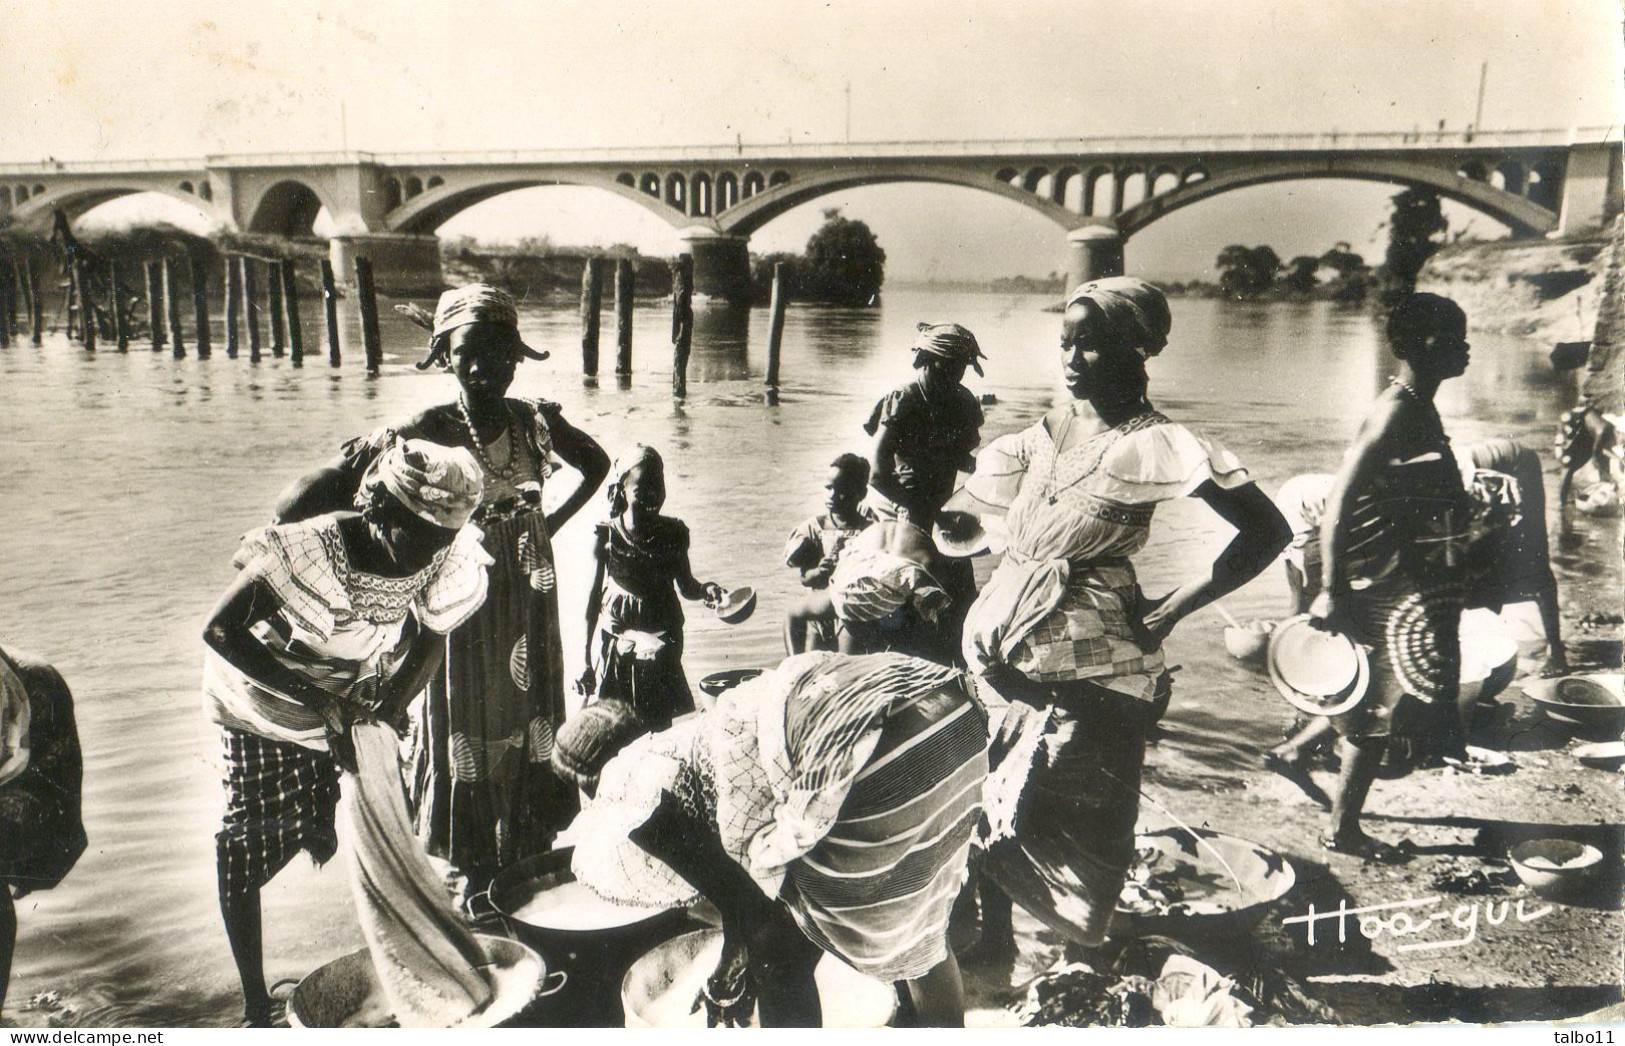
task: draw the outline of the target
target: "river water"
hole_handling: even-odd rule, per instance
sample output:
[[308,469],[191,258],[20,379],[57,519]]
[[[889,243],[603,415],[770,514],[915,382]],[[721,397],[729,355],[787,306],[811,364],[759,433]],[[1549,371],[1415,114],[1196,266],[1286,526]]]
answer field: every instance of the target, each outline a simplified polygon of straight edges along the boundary
[[[86,353],[58,337],[0,352],[0,641],[54,661],[73,687],[86,762],[84,807],[91,848],[62,886],[19,902],[21,933],[6,1017],[34,1024],[43,1014],[18,1011],[33,993],[55,989],[75,1012],[64,1024],[195,1025],[229,1023],[241,1003],[215,904],[213,841],[220,809],[216,732],[199,712],[200,625],[232,574],[228,563],[241,533],[264,522],[280,487],[332,454],[344,439],[455,395],[452,377],[412,369],[422,337],[391,312],[385,315],[385,373],[369,380],[354,344],[337,370],[317,351],[297,370],[285,359],[226,359],[218,329],[213,359],[172,361],[168,352]],[[767,316],[700,312],[686,403],[670,398],[666,308],[640,305],[631,387],[580,378],[574,303],[525,309],[525,337],[553,358],[522,366],[514,394],[551,398],[613,454],[640,440],[658,447],[668,460],[669,513],[690,523],[697,576],[758,589],[756,616],[734,628],[692,611],[686,664],[692,679],[722,667],[768,664],[779,656],[779,619],[798,587],[779,557],[789,529],[821,506],[824,465],[841,451],[867,449],[860,425],[878,395],[909,378],[914,323],[956,321],[975,331],[991,359],[972,390],[991,395],[984,440],[1029,424],[1059,396],[1058,319],[1039,298],[896,290],[870,311],[792,307],[785,328],[781,402],[763,403]],[[1150,365],[1157,407],[1231,446],[1269,492],[1295,472],[1331,470],[1389,369],[1371,318],[1326,304],[1245,306],[1178,299],[1171,346]],[[1223,654],[1219,620],[1210,609],[1185,622],[1170,641],[1170,661],[1182,663],[1167,742],[1217,772],[1240,767],[1276,738],[1289,712],[1258,678]],[[1469,374],[1441,391],[1440,408],[1457,441],[1507,434],[1545,451],[1556,415],[1576,400],[1573,377],[1552,374],[1541,345],[1477,335]],[[323,871],[301,858],[265,891],[267,968],[271,978],[295,977],[360,943],[342,857]],[[1198,502],[1163,507],[1140,563],[1143,584],[1153,594],[1204,566],[1227,540],[1227,529]],[[577,674],[591,526],[605,509],[599,498],[558,537],[569,679]],[[1279,616],[1286,588],[1275,570],[1227,601],[1237,617]],[[1597,531],[1561,557],[1568,563],[1612,564],[1610,531]],[[604,371],[613,370],[612,318],[605,314]],[[319,346],[320,328],[310,324],[304,343]]]

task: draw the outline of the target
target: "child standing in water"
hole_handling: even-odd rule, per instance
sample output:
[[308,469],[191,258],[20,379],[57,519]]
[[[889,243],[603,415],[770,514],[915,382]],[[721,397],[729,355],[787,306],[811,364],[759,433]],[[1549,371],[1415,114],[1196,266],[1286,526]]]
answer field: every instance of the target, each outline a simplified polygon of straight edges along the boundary
[[655,449],[639,444],[615,462],[607,486],[613,518],[598,527],[595,545],[597,568],[587,609],[587,663],[580,689],[598,700],[613,698],[627,702],[652,729],[665,729],[675,717],[694,710],[694,702],[682,666],[684,613],[677,597],[717,604],[724,594],[720,585],[695,579],[689,561],[690,532],[682,521],[659,514],[666,497],[663,462]]
[[835,650],[835,614],[827,592],[840,554],[846,545],[874,521],[862,503],[868,491],[869,463],[857,454],[844,453],[832,461],[826,485],[828,512],[808,518],[792,532],[785,551],[786,564],[797,569],[802,585],[811,590],[786,617],[786,653],[793,655],[810,649]]

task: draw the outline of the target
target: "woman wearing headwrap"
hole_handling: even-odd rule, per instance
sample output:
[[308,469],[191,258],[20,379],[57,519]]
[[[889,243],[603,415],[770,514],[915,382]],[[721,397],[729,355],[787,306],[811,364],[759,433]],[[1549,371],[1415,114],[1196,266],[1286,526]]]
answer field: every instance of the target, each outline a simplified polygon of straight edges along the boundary
[[[450,635],[444,671],[432,679],[414,734],[412,800],[420,835],[465,878],[465,891],[474,896],[508,863],[545,850],[577,810],[576,790],[555,777],[547,764],[554,735],[565,715],[565,691],[556,576],[551,538],[586,502],[608,474],[609,458],[593,439],[568,423],[555,403],[506,396],[520,360],[545,358],[522,343],[513,298],[493,287],[477,284],[445,292],[434,315],[429,355],[420,366],[450,365],[461,389],[457,401],[426,409],[406,423],[348,443],[339,459],[285,494],[280,518],[295,519],[339,507],[352,495],[362,475],[394,433],[466,449],[478,460],[486,496],[475,522],[484,532],[483,547],[492,560],[489,597],[476,615]],[[581,480],[553,512],[543,511],[543,486],[555,473],[554,456],[578,472]]]
[[302,848],[320,863],[334,854],[339,759],[352,762],[347,726],[358,718],[402,723],[405,705],[440,666],[444,635],[468,620],[486,597],[488,557],[474,528],[465,526],[482,499],[480,468],[468,451],[421,441],[393,440],[368,468],[357,499],[358,509],[260,529],[247,535],[233,560],[240,573],[214,610],[205,629],[204,701],[213,721],[222,727],[227,804],[216,847],[222,914],[244,989],[245,1019],[255,1027],[269,1022],[271,1003],[263,981],[259,892]]
[[[1245,583],[1268,565],[1291,538],[1280,513],[1230,452],[1155,410],[1147,398],[1146,360],[1163,350],[1171,323],[1161,292],[1138,279],[1120,277],[1083,284],[1068,297],[1061,341],[1063,372],[1072,398],[1018,435],[1001,438],[985,464],[998,475],[973,477],[966,490],[979,492],[981,510],[1005,513],[1008,551],[965,619],[963,652],[969,667],[1011,702],[994,747],[995,766],[985,794],[990,833],[984,871],[1019,904],[1080,947],[1100,946],[1133,854],[1147,723],[1165,671],[1162,642],[1180,618]],[[1130,558],[1146,545],[1156,504],[1188,495],[1202,500],[1238,533],[1209,571],[1155,600],[1142,596]],[[943,527],[951,534],[976,522],[957,512],[945,513]]]
[[60,674],[45,662],[21,652],[0,649],[0,1009],[5,999],[18,925],[13,899],[56,886],[75,865],[88,844],[81,816],[82,758],[74,719],[73,698]]
[[[929,533],[939,511],[954,492],[958,473],[972,469],[983,416],[977,397],[961,384],[968,367],[983,375],[980,359],[986,358],[972,332],[957,324],[919,324],[913,348],[916,380],[890,392],[877,402],[863,428],[874,440],[868,509],[879,520],[902,520]],[[957,638],[958,624],[976,592],[970,562],[949,560],[939,564],[940,577],[952,602],[948,631]]]
[[1467,594],[1464,556],[1470,509],[1462,477],[1433,399],[1440,383],[1464,373],[1469,360],[1465,313],[1448,298],[1418,292],[1397,304],[1387,320],[1387,341],[1400,366],[1388,389],[1378,397],[1335,477],[1321,524],[1322,590],[1311,612],[1324,628],[1344,634],[1370,649],[1372,692],[1351,711],[1335,718],[1341,765],[1328,833],[1320,840],[1326,849],[1381,861],[1403,859],[1397,849],[1367,836],[1359,825],[1364,803],[1390,739],[1430,729],[1439,731],[1445,754],[1465,755],[1454,709],[1460,682],[1459,620]]
[[987,719],[962,671],[895,653],[857,657],[819,652],[790,657],[777,668],[722,695],[713,710],[672,728],[632,741],[639,730],[622,711],[572,720],[560,737],[555,763],[595,796],[571,830],[577,842],[572,868],[579,880],[607,900],[628,904],[686,904],[705,896],[722,912],[723,953],[700,998],[713,1024],[747,1021],[759,998],[763,1027],[819,1026],[821,1013],[811,974],[823,951],[877,980],[906,982],[923,1025],[963,1025],[960,973],[946,941],[949,910],[961,886],[987,768]]
[[716,583],[696,580],[689,562],[690,531],[681,520],[660,514],[666,495],[663,461],[655,449],[639,444],[615,460],[608,485],[611,519],[598,527],[595,545],[596,571],[587,606],[585,671],[579,685],[583,693],[624,702],[654,729],[663,729],[677,716],[693,710],[694,702],[682,665],[685,617],[678,597],[716,604],[723,592]]

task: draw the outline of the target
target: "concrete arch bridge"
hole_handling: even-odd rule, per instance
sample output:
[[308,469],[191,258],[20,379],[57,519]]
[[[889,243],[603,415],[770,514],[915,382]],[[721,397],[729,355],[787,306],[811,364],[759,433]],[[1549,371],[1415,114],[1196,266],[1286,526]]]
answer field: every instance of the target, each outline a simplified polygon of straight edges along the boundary
[[1012,141],[891,142],[474,153],[325,153],[216,156],[197,160],[149,160],[0,165],[0,224],[44,224],[57,207],[71,218],[120,195],[151,190],[184,201],[225,229],[261,234],[308,235],[322,210],[332,221],[331,254],[340,273],[357,253],[371,256],[382,286],[421,286],[439,281],[436,228],[466,208],[509,191],[539,185],[588,186],[623,197],[663,219],[694,258],[697,292],[719,298],[749,296],[749,237],[776,217],[827,194],[858,186],[902,182],[949,184],[1003,196],[1052,220],[1069,244],[1069,278],[1075,281],[1122,271],[1125,240],[1175,210],[1242,187],[1293,179],[1346,178],[1427,187],[1507,224],[1515,235],[1574,234],[1602,228],[1621,208],[1621,147],[1617,128],[1574,128],[1565,130],[1080,138]]

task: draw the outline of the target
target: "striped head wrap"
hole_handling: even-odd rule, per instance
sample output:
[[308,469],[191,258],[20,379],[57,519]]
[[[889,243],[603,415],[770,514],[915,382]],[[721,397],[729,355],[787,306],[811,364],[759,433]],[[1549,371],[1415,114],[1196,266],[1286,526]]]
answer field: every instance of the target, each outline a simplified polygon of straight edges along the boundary
[[1118,276],[1091,281],[1080,285],[1067,297],[1066,308],[1087,300],[1097,306],[1118,338],[1145,358],[1157,355],[1165,348],[1171,327],[1171,315],[1167,301],[1162,292],[1147,282],[1134,277]]
[[930,324],[921,322],[917,326],[918,334],[911,350],[916,354],[916,366],[920,365],[919,356],[935,357],[954,362],[964,362],[974,369],[979,376],[985,374],[978,360],[986,358],[973,333],[958,324]]

